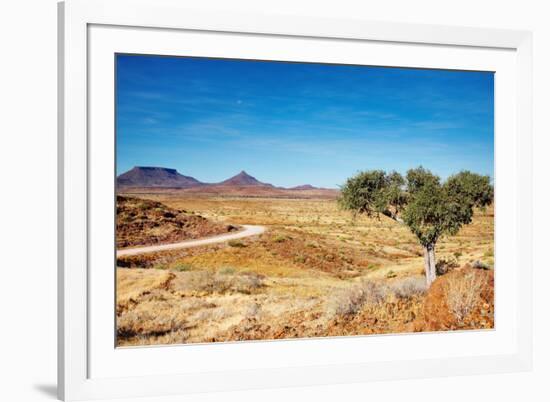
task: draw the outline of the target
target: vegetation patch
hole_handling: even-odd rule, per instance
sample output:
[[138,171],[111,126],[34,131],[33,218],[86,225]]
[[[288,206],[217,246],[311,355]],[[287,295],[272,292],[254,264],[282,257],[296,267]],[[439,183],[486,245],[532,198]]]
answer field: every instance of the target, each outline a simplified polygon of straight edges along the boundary
[[246,247],[246,244],[241,241],[237,240],[229,240],[228,243],[229,246],[232,247],[241,248]]

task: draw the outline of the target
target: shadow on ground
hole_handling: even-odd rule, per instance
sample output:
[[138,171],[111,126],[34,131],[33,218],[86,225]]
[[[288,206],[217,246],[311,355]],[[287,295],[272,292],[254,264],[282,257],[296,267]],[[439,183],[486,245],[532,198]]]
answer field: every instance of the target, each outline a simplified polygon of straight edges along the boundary
[[49,397],[52,399],[57,399],[57,386],[54,384],[34,384],[34,389],[40,392],[44,395]]

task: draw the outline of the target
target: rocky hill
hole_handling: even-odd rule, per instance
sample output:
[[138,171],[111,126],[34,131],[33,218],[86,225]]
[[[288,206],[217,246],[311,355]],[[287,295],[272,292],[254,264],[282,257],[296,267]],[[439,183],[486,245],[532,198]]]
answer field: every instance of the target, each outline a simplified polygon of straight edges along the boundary
[[238,230],[236,226],[214,222],[202,216],[171,208],[161,203],[149,200],[122,196],[118,195],[117,199],[116,234],[116,247],[125,247],[163,243],[168,243],[216,235]]
[[243,170],[236,175],[228,179],[217,184],[217,185],[222,186],[258,186],[275,187],[271,184],[261,182],[254,177],[250,175]]

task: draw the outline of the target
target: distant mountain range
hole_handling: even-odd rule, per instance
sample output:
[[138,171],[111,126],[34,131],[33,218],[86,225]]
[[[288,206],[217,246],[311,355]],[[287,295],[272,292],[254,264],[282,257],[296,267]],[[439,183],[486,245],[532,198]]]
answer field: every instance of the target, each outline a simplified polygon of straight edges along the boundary
[[172,169],[159,167],[141,167],[137,166],[132,169],[122,174],[117,177],[117,185],[124,187],[169,187],[186,188],[203,185],[205,184],[192,177],[181,175],[176,169]]
[[149,167],[137,166],[117,177],[117,186],[124,192],[131,192],[137,189],[144,189],[158,191],[166,191],[174,189],[188,193],[200,193],[216,195],[272,196],[290,197],[297,196],[313,197],[318,196],[331,198],[338,194],[338,190],[320,188],[307,184],[289,188],[279,187],[260,181],[243,170],[236,175],[218,183],[204,183],[193,177],[182,175],[175,169],[160,167]]

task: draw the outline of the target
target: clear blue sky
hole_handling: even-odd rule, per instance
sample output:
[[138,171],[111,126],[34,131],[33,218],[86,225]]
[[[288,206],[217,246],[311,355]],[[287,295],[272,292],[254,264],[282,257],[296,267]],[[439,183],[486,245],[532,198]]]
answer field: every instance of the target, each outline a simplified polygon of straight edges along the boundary
[[374,169],[396,170],[403,173],[409,168],[421,165],[444,177],[464,169],[493,176],[494,113],[493,73],[294,63],[123,55],[118,55],[116,89],[117,175],[137,166],[159,166],[172,168],[205,182],[221,181],[243,170],[262,181],[281,186],[307,184],[334,188],[359,170]]

